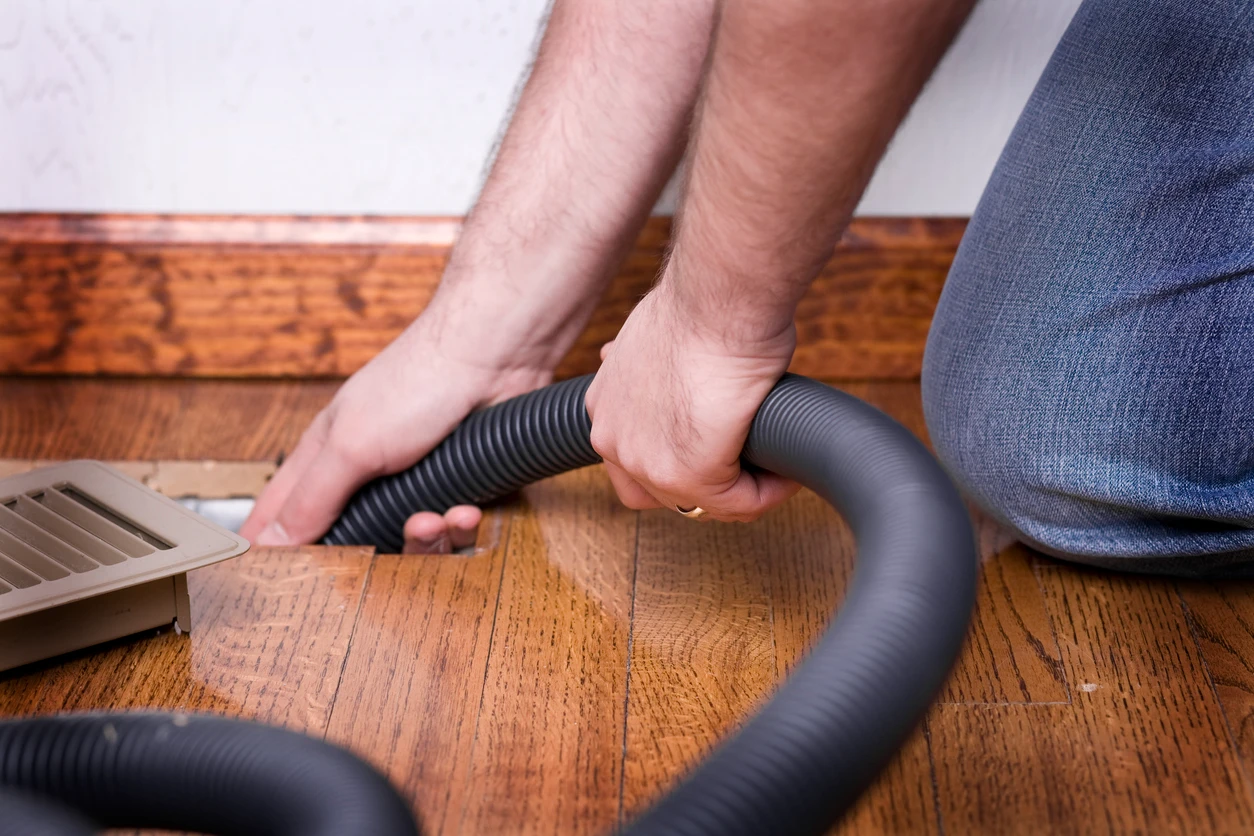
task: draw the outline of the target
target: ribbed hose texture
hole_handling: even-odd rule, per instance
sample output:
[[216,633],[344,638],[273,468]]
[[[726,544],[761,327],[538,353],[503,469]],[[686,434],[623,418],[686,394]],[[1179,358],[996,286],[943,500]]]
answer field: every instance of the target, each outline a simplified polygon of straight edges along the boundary
[[[859,556],[854,582],[839,615],[825,637],[761,713],[625,832],[633,835],[718,836],[822,833],[852,806],[912,730],[942,684],[959,651],[973,605],[977,562],[969,517],[953,485],[919,441],[896,422],[857,399],[811,380],[789,375],[773,389],[754,420],[744,455],[750,464],[796,479],[835,505],[845,516],[857,539]],[[591,425],[582,402],[592,376],[567,381],[474,414],[414,470],[367,485],[354,499],[326,542],[369,544],[399,550],[404,519],[417,510],[443,511],[455,504],[481,502],[507,494],[532,481],[599,461],[588,440]]]
[[[151,828],[246,836],[344,836],[348,834],[414,836],[419,832],[408,806],[380,774],[348,752],[307,736],[254,723],[207,716],[154,713],[63,715],[0,722],[0,786],[7,792],[19,791],[63,804],[102,827]],[[50,831],[55,822],[42,817],[43,833],[68,835],[84,832],[67,826]]]
[[[850,592],[826,635],[765,707],[656,805],[625,829],[632,836],[801,836],[826,833],[889,761],[940,688],[960,648],[974,601],[976,554],[969,518],[952,484],[916,438],[886,416],[854,398],[805,378],[787,376],[774,388],[755,417],[745,451],[747,462],[806,484],[842,511],[858,542],[858,560]],[[94,818],[109,823],[240,834],[408,833],[403,805],[385,784],[346,753],[281,731],[253,725],[196,719],[184,728],[163,717],[116,716],[16,721],[0,724],[0,784],[63,797]],[[325,542],[370,544],[398,551],[404,522],[411,513],[494,499],[535,480],[598,461],[589,443],[590,423],[582,402],[591,378],[580,377],[476,413],[415,469],[363,487]]]
[[787,376],[774,388],[755,418],[744,454],[751,464],[799,481],[838,507],[854,532],[858,548],[857,570],[843,606],[822,640],[764,708],[662,800],[627,829],[632,836],[736,836],[825,833],[857,800],[909,735],[944,682],[961,647],[974,602],[977,560],[969,517],[952,483],[916,438],[885,415],[857,399],[805,378]]
[[554,384],[473,413],[417,465],[407,471],[372,481],[358,491],[322,541],[329,545],[372,545],[386,553],[398,553],[403,545],[402,527],[409,516],[423,509],[442,513],[459,504],[479,504],[505,496],[530,483],[601,461],[589,442],[591,426],[583,401],[593,376],[589,375]]

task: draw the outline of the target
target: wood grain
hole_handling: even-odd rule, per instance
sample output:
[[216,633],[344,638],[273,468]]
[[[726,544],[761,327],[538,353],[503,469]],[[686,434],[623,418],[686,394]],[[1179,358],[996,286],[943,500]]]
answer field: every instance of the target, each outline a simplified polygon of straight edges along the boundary
[[929,722],[943,819],[947,830],[964,833],[1239,833],[1254,827],[1254,810],[1216,698],[1171,581],[1113,576],[1052,564],[1039,572],[1072,694],[1071,705],[939,705]]
[[320,547],[301,549],[255,549],[238,558],[189,573],[189,587],[196,626],[191,634],[178,635],[167,629],[0,676],[0,716],[114,708],[123,709],[154,708],[212,712],[267,721],[320,736],[327,728],[371,559],[369,549]]
[[1224,712],[1227,727],[1241,756],[1247,786],[1254,786],[1254,581],[1230,581],[1225,583],[1181,582],[1178,589],[1205,664]]
[[631,818],[688,769],[726,733],[736,727],[774,685],[776,675],[769,580],[750,544],[761,532],[745,526],[696,524],[664,509],[641,513],[638,547],[626,728],[623,803],[625,817]]
[[513,521],[472,756],[472,765],[460,833],[599,834],[610,832],[618,822],[627,678],[627,659],[638,516],[620,506],[600,469],[587,469],[527,488]]
[[[490,513],[473,557],[378,556],[356,549],[261,550],[190,576],[199,624],[191,637],[160,633],[0,678],[0,713],[151,706],[222,711],[327,734],[381,766],[422,813],[430,834],[602,833],[658,796],[712,744],[748,717],[819,636],[846,590],[854,558],[847,530],[833,512],[805,491],[752,526],[701,525],[663,511],[635,515],[616,506],[602,470],[592,469],[535,486]],[[845,834],[1240,833],[1254,828],[1249,763],[1254,711],[1254,586],[1193,584],[1089,572],[1044,559],[1017,545],[996,524],[977,516],[983,570],[973,631],[943,700],[838,832]],[[0,380],[0,458],[46,457],[270,459],[292,441],[333,390],[326,382]],[[879,381],[846,386],[924,436],[918,384]]]
[[983,562],[975,612],[964,652],[940,698],[943,703],[1065,703],[1071,699],[1063,665],[1041,587],[1034,572],[1032,555],[997,523],[978,516],[977,537]]
[[474,557],[378,555],[364,596],[353,643],[327,737],[357,752],[379,767],[420,812],[425,834],[456,833],[467,797],[466,790],[509,531],[509,515],[501,515],[496,530],[481,531],[481,549]]
[[114,460],[201,459],[271,460],[294,447],[302,432],[339,386],[329,381],[290,381],[17,379],[0,377],[0,457],[19,459],[69,459],[83,457]]
[[[459,225],[451,218],[336,218],[0,214],[0,373],[192,376],[345,376],[360,367],[421,311],[434,291]],[[923,342],[940,289],[965,225],[958,219],[857,219],[799,309],[799,345],[793,370],[814,376],[850,378],[910,378],[918,375]],[[596,369],[600,345],[613,338],[630,309],[651,284],[663,256],[671,227],[668,218],[651,219],[584,333],[559,370],[562,377]]]

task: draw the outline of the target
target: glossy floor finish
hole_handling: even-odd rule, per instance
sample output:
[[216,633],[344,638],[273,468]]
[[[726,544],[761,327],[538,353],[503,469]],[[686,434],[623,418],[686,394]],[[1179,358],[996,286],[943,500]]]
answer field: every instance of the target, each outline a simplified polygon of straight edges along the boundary
[[[618,506],[600,469],[590,469],[537,485],[489,515],[474,556],[376,556],[362,548],[261,549],[190,576],[198,627],[191,636],[163,632],[0,678],[0,715],[106,708],[167,707],[248,716],[329,737],[373,760],[412,799],[431,834],[603,834],[646,804],[768,694],[817,636],[844,592],[854,560],[850,539],[836,515],[806,492],[756,525],[698,524],[668,512],[631,513]],[[1254,749],[1254,588],[1115,576],[1073,568],[1032,554],[982,519],[979,530],[983,570],[976,615],[964,657],[922,728],[839,833],[1237,833],[1254,829],[1249,759]],[[330,383],[27,381],[0,381],[0,458],[269,459],[288,448],[335,387]],[[919,432],[922,428],[916,383],[845,384]]]

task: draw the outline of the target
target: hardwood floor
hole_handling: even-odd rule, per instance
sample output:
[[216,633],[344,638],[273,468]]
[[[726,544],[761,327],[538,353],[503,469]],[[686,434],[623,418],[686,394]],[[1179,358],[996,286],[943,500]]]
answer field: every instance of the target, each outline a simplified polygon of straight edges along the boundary
[[[818,635],[846,588],[855,557],[849,535],[833,511],[806,492],[753,526],[700,525],[667,512],[630,513],[617,504],[599,468],[536,484],[489,515],[473,557],[378,556],[359,548],[262,549],[190,575],[198,628],[191,636],[162,632],[0,677],[0,715],[151,705],[255,717],[328,737],[374,761],[413,800],[431,834],[590,834],[607,832],[653,798],[766,696]],[[923,726],[839,831],[845,834],[1238,833],[1254,830],[1254,585],[1189,583],[1098,573],[1050,561],[1015,544],[999,526],[979,519],[982,571],[976,616],[963,658]],[[329,383],[287,383],[0,380],[0,458],[271,459],[290,446],[335,387]],[[868,383],[844,385],[922,433],[917,383]]]

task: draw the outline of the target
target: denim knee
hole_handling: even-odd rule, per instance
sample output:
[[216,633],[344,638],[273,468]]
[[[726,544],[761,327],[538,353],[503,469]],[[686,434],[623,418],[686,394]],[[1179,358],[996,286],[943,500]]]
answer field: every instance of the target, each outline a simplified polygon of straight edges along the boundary
[[[1020,390],[1017,397],[1007,397],[1013,386],[1000,354],[991,346],[958,342],[943,328],[934,328],[928,343],[922,379],[924,413],[931,442],[939,460],[966,495],[984,511],[1015,530],[1028,543],[1049,552],[1074,554],[1099,511],[1096,504],[1079,496],[1057,477],[1063,452],[1059,435],[1042,431],[1056,424],[1059,416],[1051,413],[1045,398]],[[1048,390],[1047,372],[1025,370],[1022,357],[1016,372],[1026,371]]]
[[937,454],[970,497],[1041,550],[1089,563],[1129,569],[1197,574],[1254,562],[1254,313],[1254,247],[1249,232],[1254,215],[1254,100],[1242,80],[1254,75],[1254,21],[1240,5],[1222,0],[1156,0],[1131,7],[1117,0],[1084,0],[1024,110],[971,221],[936,311],[924,363],[923,390],[926,416]]
[[1170,304],[1135,313],[1145,327],[1133,327],[1116,313],[1097,315],[1086,309],[1075,292],[1017,294],[1013,289],[1031,285],[1020,276],[1036,266],[979,245],[979,236],[962,245],[929,333],[922,378],[924,413],[937,457],[968,496],[991,515],[1012,527],[1027,544],[1057,557],[1107,568],[1192,575],[1247,574],[1254,561],[1254,362],[1245,349],[1254,333],[1254,289],[1249,281],[1206,288],[1208,317],[1193,309],[1181,316],[1218,336],[1185,342],[1172,336]]

